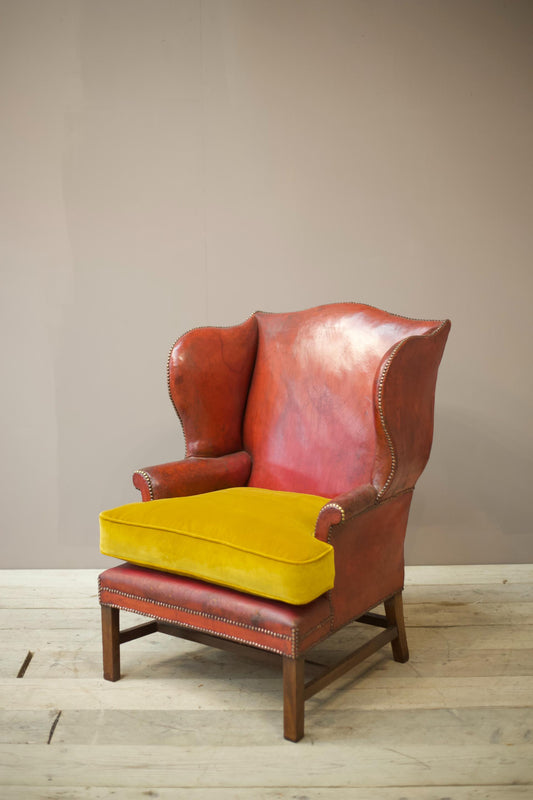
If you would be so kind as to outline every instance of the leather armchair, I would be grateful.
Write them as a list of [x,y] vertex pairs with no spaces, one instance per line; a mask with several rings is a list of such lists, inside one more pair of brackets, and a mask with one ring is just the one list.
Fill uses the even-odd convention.
[[[296,742],[304,735],[304,701],[390,641],[394,659],[403,662],[409,658],[403,617],[404,541],[413,488],[428,459],[431,448],[436,377],[451,322],[407,319],[362,304],[340,303],[292,313],[256,313],[240,325],[227,328],[200,328],[188,332],[173,345],[168,362],[169,395],[183,426],[187,451],[183,460],[137,470],[132,478],[144,501],[184,498],[243,487],[320,497],[313,538],[333,549],[334,580],[329,590],[300,604],[238,590],[227,584],[201,580],[176,566],[172,571],[122,552],[127,563],[107,570],[99,578],[104,657],[104,677],[111,681],[120,678],[119,644],[157,630],[220,647],[246,646],[282,656],[284,689],[284,736]],[[305,683],[305,658],[312,647],[353,620],[383,628],[379,634],[342,661]],[[151,618],[150,623],[119,631],[119,609],[134,611]],[[370,612],[384,602],[385,615]]]

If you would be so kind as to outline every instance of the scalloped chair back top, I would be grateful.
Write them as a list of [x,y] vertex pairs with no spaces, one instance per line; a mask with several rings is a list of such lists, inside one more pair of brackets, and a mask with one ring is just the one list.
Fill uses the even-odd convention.
[[[436,374],[449,330],[449,322],[408,319],[360,303],[339,303],[291,313],[255,313],[245,323],[229,328],[199,328],[179,338],[169,357],[169,391],[177,412],[182,420],[188,456],[218,456],[244,449],[252,458],[249,486],[334,497],[362,483],[373,483],[380,496],[413,486],[426,464],[431,447]],[[215,353],[217,369],[210,372],[208,364]],[[398,458],[406,450],[409,458]]]

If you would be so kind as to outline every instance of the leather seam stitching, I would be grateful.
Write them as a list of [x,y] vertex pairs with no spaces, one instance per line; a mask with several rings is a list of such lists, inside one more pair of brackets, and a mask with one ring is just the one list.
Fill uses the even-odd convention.
[[330,622],[329,616],[317,624],[307,631],[299,636],[300,641],[302,641],[309,637],[312,634],[322,627],[326,625]]

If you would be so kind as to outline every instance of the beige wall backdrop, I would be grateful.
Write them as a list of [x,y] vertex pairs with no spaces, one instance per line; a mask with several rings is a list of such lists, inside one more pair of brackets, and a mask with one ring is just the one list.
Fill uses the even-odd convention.
[[37,0],[0,0],[0,214],[2,362],[1,417],[1,567],[93,567],[111,563],[98,553],[98,511],[138,499],[129,479],[133,469],[183,456],[182,434],[166,394],[165,365],[169,347],[179,334],[193,325],[238,323],[256,309],[290,310],[338,300],[360,300],[407,316],[452,317],[453,327],[437,386],[436,436],[431,461],[416,490],[407,545],[407,563],[533,562],[533,535],[529,501],[532,485],[531,300],[532,296],[533,4],[530,0]]

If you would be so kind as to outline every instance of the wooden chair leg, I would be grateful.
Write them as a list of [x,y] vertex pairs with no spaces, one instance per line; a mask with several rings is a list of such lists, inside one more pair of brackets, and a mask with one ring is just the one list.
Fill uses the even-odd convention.
[[102,632],[103,656],[103,673],[104,679],[115,682],[120,679],[120,657],[119,610],[108,606],[101,606]]
[[294,659],[283,657],[283,684],[284,706],[284,738],[294,742],[300,741],[304,734],[304,657]]
[[391,642],[394,661],[404,663],[409,660],[409,652],[407,642],[404,618],[403,609],[402,592],[399,592],[384,602],[387,623],[396,625],[399,634]]

